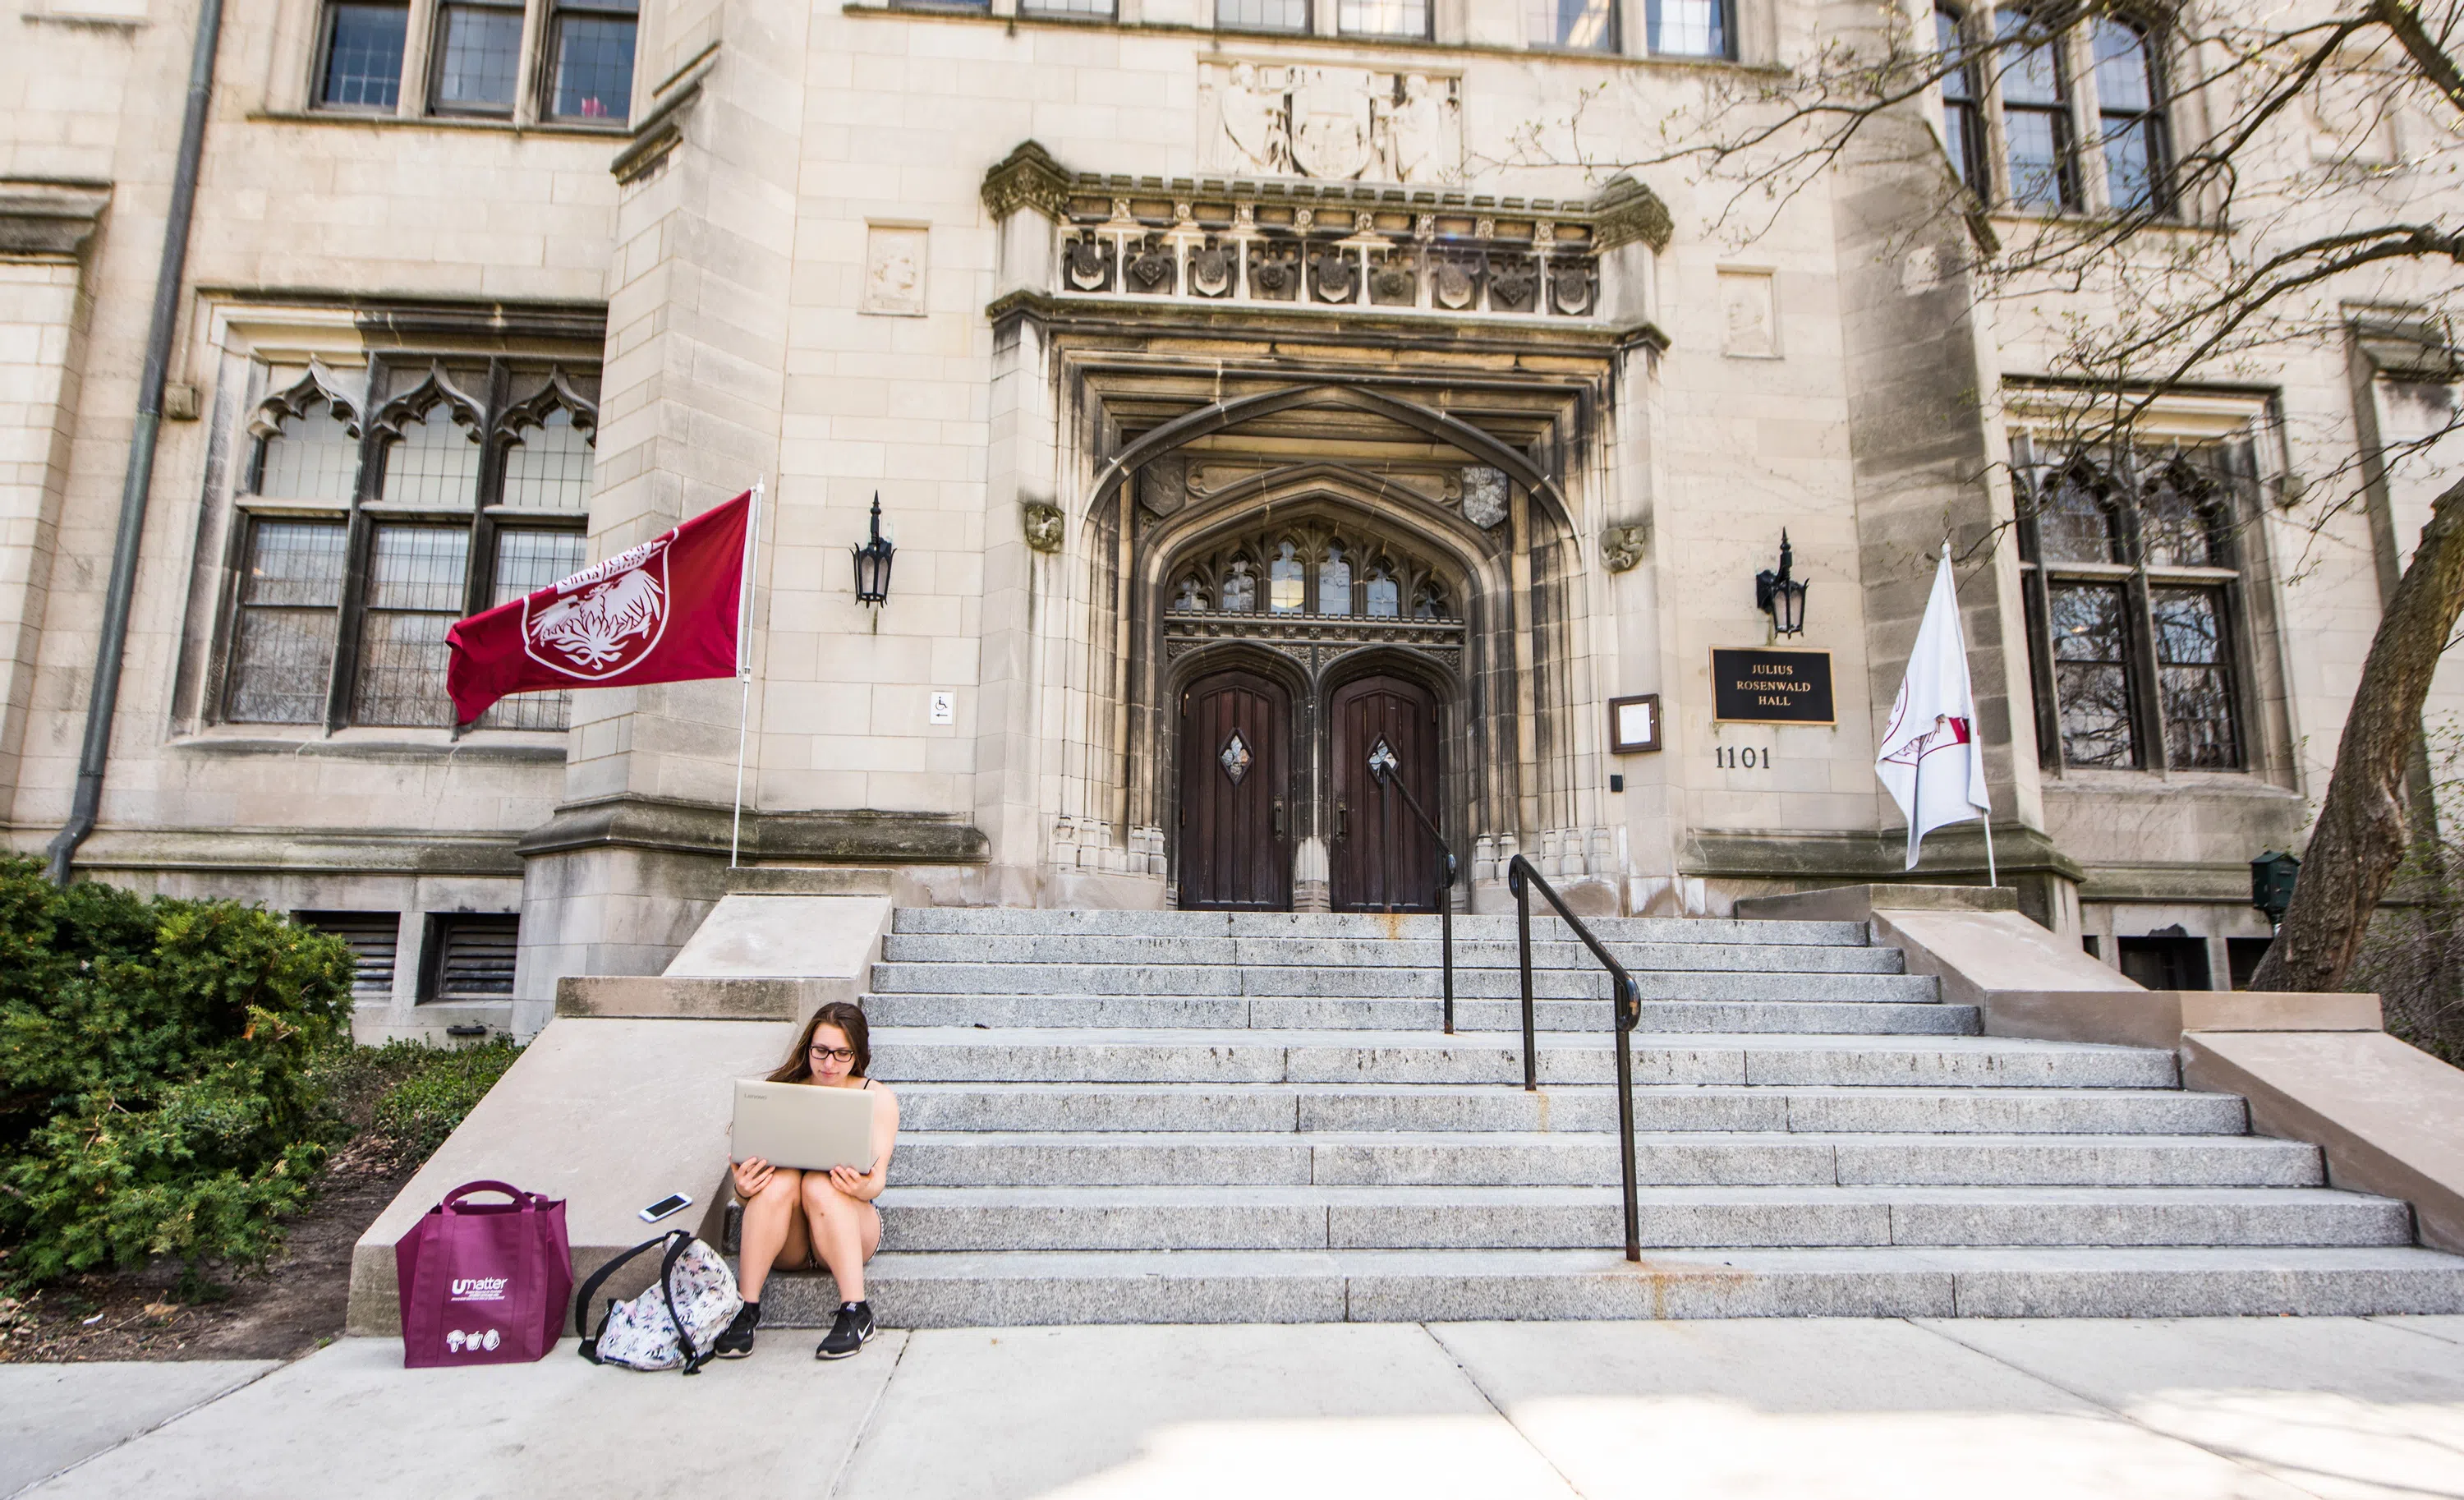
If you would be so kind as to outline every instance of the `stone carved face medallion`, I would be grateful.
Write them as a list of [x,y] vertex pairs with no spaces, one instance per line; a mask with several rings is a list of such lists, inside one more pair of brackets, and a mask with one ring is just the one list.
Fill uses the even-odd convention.
[[1232,276],[1230,254],[1218,242],[1211,240],[1191,255],[1189,263],[1189,280],[1191,289],[1199,295],[1212,298],[1225,296],[1230,289]]
[[1493,528],[1507,518],[1507,477],[1503,471],[1489,466],[1470,466],[1463,471],[1463,508],[1465,518],[1484,529]]
[[1237,786],[1245,777],[1253,760],[1251,752],[1236,728],[1220,752],[1218,759],[1229,780]]
[[1048,502],[1029,501],[1022,506],[1022,522],[1023,535],[1031,550],[1042,553],[1052,553],[1061,550],[1064,538],[1064,517],[1059,507]]

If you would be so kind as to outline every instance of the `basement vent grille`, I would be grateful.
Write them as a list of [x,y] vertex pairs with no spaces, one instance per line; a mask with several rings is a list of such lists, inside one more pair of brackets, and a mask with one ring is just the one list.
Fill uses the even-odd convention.
[[487,1001],[511,999],[514,990],[519,915],[457,914],[436,916],[434,981],[429,998],[439,1001]]
[[352,950],[354,964],[352,991],[353,1001],[385,1001],[393,995],[400,920],[398,912],[303,911],[293,914],[296,921],[342,939]]

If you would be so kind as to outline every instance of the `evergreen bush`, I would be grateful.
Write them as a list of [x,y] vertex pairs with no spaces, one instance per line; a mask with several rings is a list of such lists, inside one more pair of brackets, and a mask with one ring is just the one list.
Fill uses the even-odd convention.
[[238,903],[145,898],[99,882],[54,888],[32,860],[0,859],[0,1240],[8,1244],[4,1278],[21,1288],[89,1269],[132,1267],[159,1254],[187,1261],[259,1262],[280,1245],[280,1219],[305,1202],[332,1128],[319,1113],[314,1060],[347,1033],[351,954],[341,940]]

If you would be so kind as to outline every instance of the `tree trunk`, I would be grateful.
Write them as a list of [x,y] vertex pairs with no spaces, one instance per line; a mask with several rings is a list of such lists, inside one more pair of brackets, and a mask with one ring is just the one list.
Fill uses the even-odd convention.
[[2421,726],[2421,708],[2434,671],[2464,605],[2464,482],[2437,496],[2415,552],[2387,604],[2353,699],[2331,777],[2283,924],[2251,983],[2255,990],[2334,991],[2343,985],[2379,901],[2406,850],[2409,835],[2401,787]]

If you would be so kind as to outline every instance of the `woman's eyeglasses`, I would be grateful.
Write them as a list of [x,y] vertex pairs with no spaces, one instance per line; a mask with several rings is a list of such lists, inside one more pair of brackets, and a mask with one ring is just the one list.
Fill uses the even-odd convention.
[[832,1048],[816,1045],[809,1049],[809,1056],[817,1062],[835,1061],[851,1063],[856,1055],[852,1048]]

